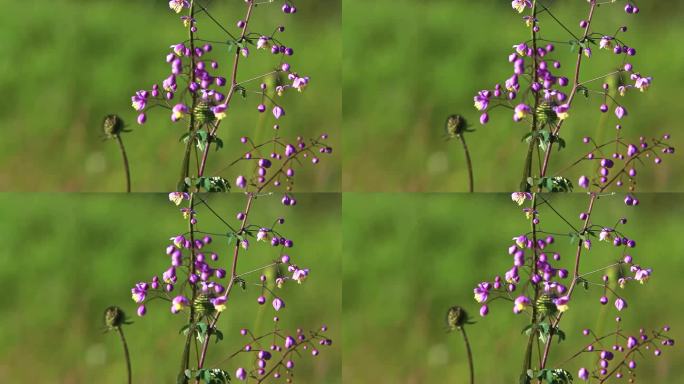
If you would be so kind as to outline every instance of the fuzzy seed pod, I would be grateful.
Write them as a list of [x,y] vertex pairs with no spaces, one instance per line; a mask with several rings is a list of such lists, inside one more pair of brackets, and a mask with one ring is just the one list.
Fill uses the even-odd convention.
[[103,130],[106,137],[109,138],[114,137],[118,135],[123,131],[124,127],[124,122],[118,115],[112,114],[106,116],[103,122]]
[[448,328],[452,331],[461,327],[468,322],[468,316],[466,312],[462,307],[458,306],[452,306],[448,311],[447,316],[447,320],[446,318]]
[[467,122],[463,116],[458,114],[455,114],[448,117],[445,128],[446,128],[446,132],[449,137],[454,137],[463,133],[467,127]]
[[193,307],[198,318],[211,315],[215,310],[213,304],[211,303],[211,299],[208,295],[204,294],[199,294],[195,299],[193,303]]
[[535,304],[536,310],[538,315],[540,319],[549,316],[553,315],[557,310],[557,309],[553,301],[552,297],[546,294],[540,295]]
[[215,116],[211,109],[211,105],[205,102],[201,102],[196,105],[193,112],[195,120],[199,126],[211,123],[215,120]]
[[126,318],[125,314],[122,309],[116,306],[110,306],[105,310],[104,317],[104,321],[106,328],[110,330],[117,328],[126,323]]
[[535,112],[538,121],[540,126],[556,124],[558,118],[556,113],[553,109],[554,105],[548,102],[541,102],[538,106]]

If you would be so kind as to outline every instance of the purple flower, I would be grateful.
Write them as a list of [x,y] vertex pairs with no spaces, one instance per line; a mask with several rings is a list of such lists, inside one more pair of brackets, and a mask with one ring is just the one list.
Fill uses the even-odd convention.
[[132,297],[132,298],[136,303],[140,303],[144,301],[146,297],[146,292],[147,288],[146,284],[142,283],[138,283],[135,287],[131,289]]
[[608,49],[612,47],[612,43],[613,39],[611,36],[603,36],[600,41],[599,44],[600,49]]
[[171,121],[175,122],[179,120],[184,117],[185,114],[189,112],[189,110],[187,106],[181,103],[175,105],[172,109]]
[[264,49],[268,47],[269,42],[270,38],[266,36],[262,36],[258,39],[257,44],[257,49]]
[[515,192],[511,194],[511,199],[519,205],[522,205],[525,201],[526,200],[532,200],[532,194],[527,192]]
[[514,116],[513,118],[515,122],[519,122],[520,121],[528,115],[530,111],[530,107],[523,103],[521,103],[516,106],[514,110]]
[[226,309],[226,304],[227,300],[226,296],[220,296],[215,298],[211,301],[211,302],[217,312],[221,312]]
[[489,288],[487,283],[480,283],[474,290],[474,297],[477,302],[480,303],[487,301],[488,295],[488,288]]
[[563,104],[558,106],[557,106],[553,109],[557,116],[559,120],[564,120],[568,118],[569,114],[568,112],[570,107],[569,104]]
[[309,82],[309,77],[295,77],[292,83],[292,87],[296,89],[300,92],[301,92],[305,89]]
[[519,296],[514,300],[514,304],[513,313],[518,314],[524,310],[530,303],[530,299],[525,296]]
[[513,9],[521,13],[527,8],[531,8],[532,7],[532,3],[528,0],[513,0],[511,4]]
[[180,295],[175,297],[172,301],[171,311],[174,315],[184,309],[188,304],[189,306],[189,300],[185,297]]
[[132,102],[132,106],[136,111],[140,111],[144,109],[146,106],[146,99],[147,93],[144,91],[138,91],[135,95],[131,97]]
[[181,12],[183,8],[189,8],[190,6],[189,2],[186,0],[170,0],[169,3],[169,8],[176,12],[176,13],[180,13]]
[[475,106],[477,110],[482,111],[486,109],[487,109],[489,100],[487,96],[487,91],[480,91],[474,98],[474,106]]
[[172,192],[168,194],[169,201],[173,202],[176,206],[177,206],[181,204],[183,200],[189,200],[191,196],[187,193],[181,192]]
[[225,118],[227,114],[226,112],[228,108],[228,104],[220,104],[211,108],[211,110],[217,120],[221,120]]
[[569,296],[563,296],[554,300],[554,304],[555,304],[558,311],[562,313],[563,312],[564,312],[569,308],[568,304],[570,300]]

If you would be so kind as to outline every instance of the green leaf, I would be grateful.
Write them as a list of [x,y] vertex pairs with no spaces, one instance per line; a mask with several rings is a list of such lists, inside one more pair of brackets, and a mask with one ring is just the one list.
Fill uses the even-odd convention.
[[224,145],[223,141],[219,138],[215,136],[212,139],[212,143],[213,141],[216,145],[216,149],[215,150],[217,151],[223,148],[224,146]]
[[215,343],[217,343],[223,340],[224,337],[222,332],[220,330],[216,329],[212,332],[216,337],[215,339]]

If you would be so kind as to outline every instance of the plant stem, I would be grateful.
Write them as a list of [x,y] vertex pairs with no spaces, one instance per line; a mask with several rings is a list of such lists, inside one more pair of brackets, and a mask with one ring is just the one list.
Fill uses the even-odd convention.
[[124,165],[124,168],[126,176],[126,192],[129,193],[131,192],[130,168],[127,155],[123,141],[120,134],[116,134],[116,138],[118,142],[122,156]]
[[[194,112],[196,105],[197,98],[195,92],[191,92],[192,102],[190,113],[187,141],[181,170],[180,179],[177,184],[177,190],[182,191],[187,191],[189,187],[186,185],[185,180],[189,175],[189,166],[192,146],[195,144],[194,129]],[[188,77],[188,87],[194,81],[196,64],[195,57],[195,39],[193,29],[191,26],[189,29],[190,57],[191,60]],[[194,0],[190,0],[189,14],[190,20],[193,20],[195,15],[195,4]]]
[[[527,344],[521,376],[526,378],[526,383],[529,383],[529,378],[526,371],[531,368],[531,364],[534,341],[535,340],[537,331],[535,326],[537,319],[537,308],[536,303],[538,299],[539,289],[535,283],[534,288],[534,299],[532,307],[532,312],[530,334]],[[533,239],[533,251],[532,268],[531,276],[537,275],[537,229],[533,219],[531,221],[531,228]],[[534,192],[532,200],[532,211],[534,212],[537,208],[537,194]]]
[[[190,352],[191,343],[194,336],[195,329],[194,324],[194,304],[196,296],[196,286],[192,283],[192,293],[189,318],[188,322],[189,326],[187,329],[188,332],[182,357],[181,368],[178,378],[178,383],[187,383],[188,379],[185,375],[185,370],[189,368]],[[191,219],[189,219],[189,229],[191,248],[190,246],[191,255],[189,265],[189,276],[192,276],[195,272],[195,260],[194,227]],[[189,206],[191,211],[194,209],[194,200],[195,196],[193,192],[190,196]]]
[[[566,103],[571,106],[581,84],[579,80],[580,71],[584,50],[581,46],[578,52],[573,83],[573,87]],[[540,175],[540,177],[544,177],[546,175],[553,146],[553,141],[551,141],[548,146],[545,153]],[[596,1],[592,1],[589,13],[587,20],[587,24],[581,41],[585,41],[589,33],[590,29],[596,7],[597,6]],[[560,120],[553,130],[552,135],[557,136],[565,120]]]
[[[527,180],[531,174],[533,154],[534,149],[537,140],[534,134],[537,129],[537,110],[539,103],[539,96],[538,92],[535,92],[534,97],[534,107],[532,115],[532,121],[530,141],[524,166],[523,175],[520,185],[520,190],[526,192],[530,192],[531,186]],[[533,63],[531,77],[531,82],[534,83],[537,78],[538,67],[537,54],[537,34],[533,25],[532,29]],[[532,8],[532,15],[534,21],[537,17],[537,0],[534,0]]]
[[127,344],[122,327],[118,326],[116,328],[120,336],[121,341],[123,346],[125,357],[127,368],[127,372],[128,384],[132,384],[132,374],[130,358],[129,352]]
[[463,146],[468,171],[469,183],[469,192],[472,193],[474,192],[474,183],[473,170],[472,163],[468,147],[467,146],[464,134],[457,135]]
[[[231,87],[224,104],[229,105],[235,93],[236,88],[238,85],[237,79],[238,67],[241,53],[240,49],[236,48],[231,76]],[[247,33],[247,30],[254,7],[254,0],[249,0],[247,11],[245,18],[245,23],[240,35],[238,42],[243,41]],[[199,169],[198,176],[203,177],[210,148],[210,141],[205,147],[203,152]],[[217,131],[220,125],[220,120],[213,127],[208,137],[215,137]]]
[[466,328],[462,326],[458,328],[461,332],[463,336],[464,342],[466,348],[467,356],[469,364],[470,380],[470,384],[474,384],[474,374],[473,361],[471,349],[470,345],[465,329]]
[[[240,247],[240,240],[236,239],[233,251],[233,258],[231,266],[231,279],[225,292],[224,296],[228,297],[230,294],[234,285],[237,276],[237,265]],[[245,215],[241,223],[241,226],[237,234],[241,234],[247,225],[247,222],[252,205],[256,195],[252,193],[248,193],[248,198],[244,213]],[[202,369],[205,361],[209,343],[210,335],[207,335],[202,346],[198,363],[198,369]],[[220,311],[212,321],[209,327],[210,331],[214,329],[220,317]],[[196,382],[199,383],[199,378]]]
[[[582,250],[584,241],[580,239],[577,248],[573,272],[573,278],[566,296],[571,297],[580,275],[579,270]],[[590,199],[587,211],[587,218],[585,219],[581,234],[585,233],[589,225],[595,202],[599,195],[592,193]],[[547,362],[554,333],[550,331],[549,337],[545,345],[541,361],[540,369],[544,369]],[[562,312],[553,322],[551,329],[557,329],[558,325],[562,319],[563,315]]]

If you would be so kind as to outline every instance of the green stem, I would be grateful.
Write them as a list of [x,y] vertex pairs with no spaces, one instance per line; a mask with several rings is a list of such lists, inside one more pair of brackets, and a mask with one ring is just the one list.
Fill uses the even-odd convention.
[[123,160],[125,173],[126,175],[126,189],[127,193],[131,193],[131,187],[130,168],[124,144],[120,134],[115,135],[119,145]]
[[122,327],[118,326],[116,328],[120,336],[124,351],[127,368],[127,372],[128,384],[132,384],[132,372],[129,352],[127,344]]
[[472,193],[474,192],[474,183],[473,170],[472,163],[468,147],[465,139],[464,134],[457,135],[461,142],[464,150],[469,179],[469,192]]
[[[532,305],[532,313],[530,333],[526,349],[521,376],[525,378],[525,383],[529,383],[530,379],[527,375],[527,370],[531,369],[531,364],[534,341],[535,340],[537,331],[535,326],[537,319],[537,310],[536,303],[538,299],[539,291],[538,286],[534,285],[534,297]],[[533,249],[532,270],[530,278],[537,274],[537,230],[536,225],[532,219],[531,221],[531,227],[533,239]],[[537,208],[537,194],[534,192],[532,202],[532,211],[534,212]]]
[[[188,191],[189,187],[185,182],[185,180],[189,175],[189,166],[192,146],[193,146],[195,142],[194,121],[195,123],[194,113],[197,99],[196,94],[191,92],[192,98],[192,104],[190,110],[190,114],[188,130],[187,142],[180,174],[180,179],[177,184],[177,191]],[[191,27],[189,29],[190,56],[191,60],[189,71],[189,76],[188,81],[191,82],[194,80],[194,76],[196,64],[195,59],[195,40],[194,33]],[[190,20],[193,20],[195,15],[195,4],[194,0],[191,0],[189,14]]]
[[470,345],[465,329],[463,326],[459,328],[463,336],[466,349],[469,366],[470,378],[470,384],[474,384],[474,376],[473,359]]
[[[176,382],[184,384],[188,382],[188,379],[185,374],[185,370],[189,368],[190,352],[191,343],[195,332],[195,317],[194,304],[196,296],[196,289],[195,285],[192,285],[192,293],[189,318],[188,322],[189,326],[187,329],[188,334],[187,335],[183,352],[181,364],[181,368]],[[195,266],[194,227],[190,218],[189,221],[189,230],[191,246],[191,255],[189,263],[189,275],[193,275],[195,273],[194,264]],[[194,200],[195,196],[193,192],[190,196],[189,206],[191,211],[194,209]]]
[[[534,93],[534,104],[532,114],[532,120],[530,141],[524,166],[522,179],[520,183],[520,190],[528,193],[531,189],[531,185],[527,181],[531,174],[534,148],[537,142],[537,139],[534,134],[537,130],[537,109],[539,105],[539,93]],[[531,82],[534,83],[537,78],[538,63],[537,60],[537,34],[535,31],[534,26],[531,27],[532,33],[533,56],[532,54],[533,63],[531,77]],[[537,17],[537,1],[534,0],[532,10],[532,15],[534,21]]]

